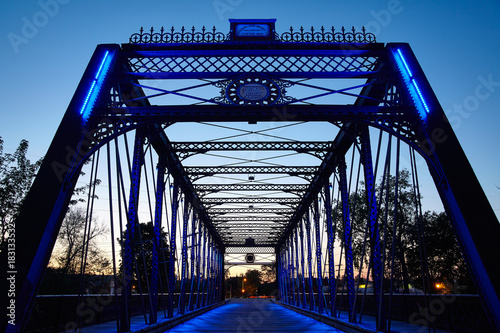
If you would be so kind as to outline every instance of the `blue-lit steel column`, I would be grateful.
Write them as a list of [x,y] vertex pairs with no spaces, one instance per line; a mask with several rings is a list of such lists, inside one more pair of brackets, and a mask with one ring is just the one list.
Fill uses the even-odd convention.
[[179,188],[178,183],[174,181],[172,192],[171,214],[170,241],[169,275],[169,291],[170,295],[168,305],[168,318],[173,318],[173,307],[175,300],[175,296],[176,278],[175,274],[176,252],[176,235],[177,221],[179,201]]
[[295,277],[294,256],[294,250],[293,233],[291,233],[288,240],[289,245],[288,247],[290,255],[290,259],[289,263],[290,269],[290,279],[291,285],[292,299],[290,304],[295,305],[296,303],[296,296]]
[[141,169],[143,162],[143,156],[144,134],[140,129],[136,131],[133,155],[133,161],[131,173],[131,183],[127,219],[127,227],[125,236],[123,257],[124,273],[124,287],[122,293],[122,304],[121,313],[120,330],[124,332],[130,330],[130,303],[132,291],[132,281],[134,280],[133,267],[135,254],[134,249],[136,229],[138,223],[138,210],[139,194],[141,174]]
[[289,299],[288,295],[287,276],[287,272],[286,267],[287,263],[286,256],[286,245],[281,252],[281,269],[282,275],[283,295],[283,302],[288,303]]
[[296,275],[297,277],[296,281],[297,287],[297,295],[296,302],[295,306],[300,307],[301,301],[300,303],[301,297],[301,291],[300,284],[301,286],[299,270],[300,265],[299,265],[298,244],[298,227],[300,226],[297,226],[292,234],[294,240],[295,256]]
[[210,291],[209,304],[213,304],[216,292],[215,293],[217,286],[217,250],[215,246],[215,243],[212,238],[212,244],[211,249],[212,247],[211,268],[211,286]]
[[220,276],[219,272],[220,254],[218,247],[215,247],[215,243],[214,245],[214,250],[215,254],[214,259],[214,280],[212,296],[212,303],[216,302],[218,298],[219,288],[220,290],[219,284]]
[[213,304],[214,302],[216,292],[217,284],[217,250],[215,242],[213,238],[212,239],[212,264],[211,262],[212,268],[211,290],[210,297],[210,304]]
[[226,277],[224,267],[225,249],[225,247],[222,248],[222,249],[220,261],[220,267],[222,275],[221,282],[221,290],[220,294],[221,296],[220,300],[223,301],[225,300],[225,288],[224,290],[225,283],[225,279]]
[[300,237],[300,241],[299,241],[301,248],[301,262],[302,282],[302,309],[306,309],[307,305],[306,294],[305,271],[305,267],[304,248],[304,238],[303,231],[302,220],[301,220],[298,225]]
[[211,272],[212,268],[211,261],[212,251],[211,236],[209,233],[207,236],[207,257],[206,261],[207,265],[206,272],[206,277],[205,281],[206,281],[205,287],[203,291],[205,296],[204,295],[203,306],[211,304],[210,303],[211,279]]
[[277,260],[276,266],[277,278],[279,293],[279,298],[281,302],[284,302],[284,296],[283,289],[282,276],[283,274],[281,268],[282,263],[281,256],[281,248],[277,251],[276,256],[276,262]]
[[325,201],[326,221],[328,241],[329,273],[330,304],[331,316],[335,316],[335,302],[336,288],[335,271],[334,248],[334,244],[335,236],[333,228],[332,211],[330,193],[330,186],[328,180],[325,180],[324,189]]
[[190,272],[190,292],[188,308],[190,312],[194,310],[194,297],[195,265],[196,255],[198,247],[196,243],[196,233],[197,219],[196,214],[197,213],[193,212],[191,232],[192,233],[191,238],[191,253],[190,251],[191,256],[190,263],[191,267]]
[[322,291],[323,284],[322,275],[321,252],[320,224],[320,215],[319,208],[318,197],[316,197],[313,204],[314,216],[315,231],[316,237],[316,248],[317,270],[317,275],[318,297],[318,313],[323,313],[324,308],[323,289]]
[[292,293],[293,291],[291,287],[291,282],[290,271],[291,267],[290,262],[290,246],[289,239],[287,239],[286,244],[284,255],[285,262],[284,266],[285,270],[285,279],[286,295],[286,299],[288,304],[293,304],[291,303],[292,297]]
[[201,307],[204,307],[206,304],[206,297],[207,285],[206,281],[207,275],[208,277],[207,270],[208,262],[206,258],[207,250],[207,230],[204,226],[203,229],[203,254],[201,258],[202,262],[201,279],[201,288],[199,285],[199,290],[201,290]]
[[282,301],[286,303],[288,302],[288,298],[286,282],[286,272],[285,268],[286,262],[285,256],[286,250],[285,248],[286,246],[286,242],[284,247],[282,249],[280,253],[280,269],[281,273],[282,293]]
[[181,276],[180,285],[179,304],[179,308],[180,314],[185,314],[185,290],[187,275],[187,245],[188,229],[188,225],[190,214],[190,206],[189,202],[188,202],[185,197],[184,201],[183,220],[182,235],[181,266],[181,270],[180,274]]
[[202,260],[204,260],[204,256],[205,254],[203,250],[203,258],[201,255],[201,250],[202,246],[204,249],[204,238],[202,238],[204,231],[204,227],[202,224],[201,220],[199,220],[198,238],[197,251],[196,273],[197,279],[197,286],[196,307],[197,309],[200,308],[201,304],[200,292],[202,280],[201,261]]
[[217,247],[216,274],[217,279],[216,280],[216,284],[214,298],[214,302],[218,302],[221,298],[221,289],[222,291],[221,285],[222,287],[221,280],[222,275],[221,272],[221,259],[222,255],[220,250],[221,249]]
[[214,254],[215,254],[213,259],[214,265],[214,273],[212,297],[212,304],[216,303],[218,299],[218,294],[220,290],[220,250],[214,240]]
[[166,166],[165,159],[160,156],[157,167],[157,177],[155,201],[154,233],[152,253],[151,282],[150,286],[152,297],[151,296],[152,303],[152,307],[150,310],[150,317],[149,321],[151,323],[157,323],[158,297],[159,264],[159,254],[162,248],[161,244],[162,240],[161,233],[161,225],[163,202],[163,197],[165,189],[165,184],[164,180],[165,176],[165,170]]
[[213,303],[217,302],[219,298],[220,286],[220,276],[221,278],[220,269],[220,261],[221,253],[219,247],[216,247],[216,245],[214,242],[214,246],[216,253],[216,255],[214,259],[215,271],[214,286],[213,291],[214,289],[213,296]]
[[278,297],[280,301],[283,301],[282,285],[281,278],[282,274],[281,269],[281,248],[276,247],[275,249],[276,263],[276,282],[278,286]]
[[208,267],[207,272],[208,276],[207,277],[208,281],[207,288],[207,305],[213,304],[212,303],[213,284],[214,274],[214,257],[215,255],[213,245],[213,239],[211,235],[209,235],[209,239],[208,248],[209,252],[208,257]]
[[340,182],[340,186],[342,205],[342,210],[344,230],[344,238],[345,260],[346,267],[345,270],[345,274],[347,277],[348,299],[349,319],[350,322],[355,322],[356,318],[354,310],[355,296],[355,290],[353,268],[352,238],[352,234],[350,218],[349,199],[349,194],[347,188],[347,184],[346,165],[344,156],[339,156],[339,162],[338,167]]
[[216,301],[222,301],[225,299],[224,288],[225,277],[224,266],[224,253],[223,248],[219,248],[219,260],[218,264],[219,282],[218,286],[219,290]]
[[365,185],[367,196],[369,213],[368,220],[370,231],[370,242],[372,269],[372,274],[374,295],[376,302],[377,310],[377,330],[382,331],[386,331],[385,312],[383,301],[383,293],[382,288],[383,282],[383,268],[381,259],[380,236],[379,228],[377,219],[378,213],[378,208],[376,200],[375,187],[375,182],[374,178],[369,130],[367,126],[361,126],[361,160],[364,167]]
[[310,218],[309,213],[310,215],[310,210],[308,209],[305,215],[306,231],[307,242],[308,254],[308,270],[309,274],[308,278],[309,290],[309,309],[310,311],[314,311],[315,307],[315,303],[313,287],[312,261],[312,255],[311,232],[311,225]]

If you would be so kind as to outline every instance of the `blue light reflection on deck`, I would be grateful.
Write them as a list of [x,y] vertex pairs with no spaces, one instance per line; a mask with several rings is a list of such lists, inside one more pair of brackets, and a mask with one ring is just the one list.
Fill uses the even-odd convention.
[[93,79],[85,99],[81,108],[80,113],[85,120],[88,118],[97,100],[100,91],[107,73],[111,64],[113,57],[113,53],[110,53],[110,51],[106,51],[104,56],[96,73]]
[[325,324],[276,304],[271,303],[269,300],[257,299],[233,299],[230,303],[226,304],[185,322],[166,331],[171,333],[204,332],[216,333],[227,332],[308,332],[312,333],[331,332],[341,332],[341,331]]
[[394,52],[394,57],[399,68],[400,68],[404,78],[407,83],[407,87],[410,94],[415,101],[420,103],[415,103],[421,114],[424,118],[430,111],[428,105],[420,89],[416,79],[415,79],[411,70],[405,58],[400,49]]

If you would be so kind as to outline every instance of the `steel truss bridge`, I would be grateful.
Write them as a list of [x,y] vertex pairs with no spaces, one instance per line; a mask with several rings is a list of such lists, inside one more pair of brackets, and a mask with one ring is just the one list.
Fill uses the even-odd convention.
[[[257,261],[276,261],[277,297],[282,304],[356,325],[372,315],[374,331],[390,331],[396,318],[396,291],[404,282],[404,253],[399,242],[407,236],[398,234],[400,223],[410,223],[418,233],[419,258],[412,258],[421,266],[422,307],[430,307],[430,274],[427,269],[421,188],[427,174],[450,220],[492,330],[500,330],[500,264],[497,253],[490,248],[500,240],[500,226],[451,127],[409,44],[402,43],[379,43],[366,30],[294,30],[278,35],[273,20],[232,20],[229,34],[213,30],[143,31],[132,36],[129,43],[98,45],[78,86],[16,222],[18,251],[16,258],[16,326],[7,325],[7,332],[26,330],[31,312],[35,316],[35,299],[75,188],[88,183],[86,231],[97,214],[108,225],[111,235],[107,241],[113,269],[112,305],[117,332],[134,330],[132,317],[139,315],[150,326],[218,304],[224,299],[225,264],[244,262],[244,254],[253,253]],[[372,311],[364,308],[366,293],[359,291],[360,277],[372,286]],[[401,210],[403,186],[413,194],[405,221]],[[140,231],[149,222],[155,232],[147,252]],[[81,271],[86,273],[86,254],[81,259]],[[81,320],[75,320],[76,327],[87,325]]]

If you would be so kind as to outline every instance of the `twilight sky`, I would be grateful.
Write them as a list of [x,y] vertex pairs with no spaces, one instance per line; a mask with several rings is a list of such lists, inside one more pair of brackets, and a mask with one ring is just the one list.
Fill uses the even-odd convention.
[[496,213],[500,215],[500,158],[500,67],[497,62],[500,51],[500,0],[468,1],[392,0],[387,1],[275,0],[214,0],[152,1],[42,0],[38,1],[0,0],[0,62],[3,66],[0,72],[0,90],[4,96],[0,109],[0,135],[5,141],[5,152],[13,152],[23,138],[30,142],[29,158],[33,161],[44,155],[48,147],[78,83],[97,44],[110,43],[127,43],[130,35],[142,27],[189,27],[216,26],[222,33],[229,30],[228,18],[276,18],[277,33],[282,33],[290,27],[331,27],[364,27],[376,34],[378,42],[408,42],[416,55],[451,123]]

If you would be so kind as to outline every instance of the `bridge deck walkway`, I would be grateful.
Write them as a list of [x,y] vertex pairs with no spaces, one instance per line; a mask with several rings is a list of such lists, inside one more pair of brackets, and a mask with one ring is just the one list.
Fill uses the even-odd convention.
[[[344,330],[340,330],[304,315],[298,313],[273,302],[268,299],[233,299],[228,303],[164,332],[180,333],[191,332],[245,333],[298,332],[344,332]],[[411,325],[407,323],[393,320],[391,327],[391,332],[404,332],[408,333],[427,332],[429,331],[427,327],[415,325]],[[376,325],[374,317],[365,315],[363,318],[363,323],[353,324],[357,329],[349,331],[370,332],[376,332]],[[347,313],[341,312],[339,320],[348,322]],[[450,333],[439,329],[431,329],[430,332],[437,333]]]
[[[227,303],[211,310],[170,329],[160,330],[158,326],[153,332],[192,333],[196,332],[239,333],[260,333],[283,332],[289,333],[298,332],[345,332],[333,327],[270,301],[270,299],[232,299]],[[397,321],[392,321],[391,332],[428,332],[428,328]],[[116,321],[82,328],[81,332],[116,332]],[[362,323],[354,324],[358,328],[353,331],[366,332],[376,332],[375,318],[365,315]],[[134,316],[131,321],[131,332],[147,332],[151,329],[144,322],[144,316]],[[348,322],[346,313],[341,312],[339,320]],[[436,329],[430,329],[434,333],[447,333],[447,331]],[[165,318],[158,321],[162,322],[169,321]],[[159,319],[163,313],[159,314]]]
[[182,333],[180,332],[212,332],[223,333],[236,332],[240,333],[275,332],[343,332],[335,328],[285,308],[277,304],[272,303],[269,299],[233,299],[225,305],[212,310],[198,317],[197,317],[164,332]]

